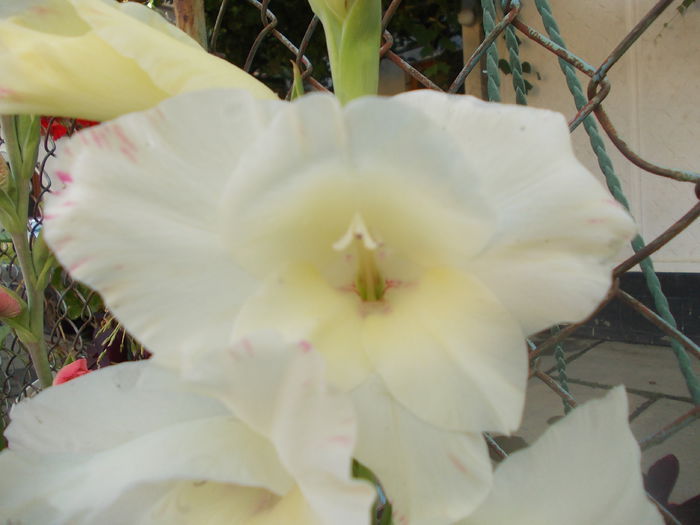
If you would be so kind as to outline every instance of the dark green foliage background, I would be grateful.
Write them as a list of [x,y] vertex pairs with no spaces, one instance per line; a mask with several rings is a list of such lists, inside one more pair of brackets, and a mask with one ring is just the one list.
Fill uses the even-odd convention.
[[[461,28],[456,18],[461,3],[457,0],[405,0],[401,5],[387,28],[394,38],[393,51],[399,54],[412,50],[418,50],[417,55],[424,57],[436,57],[436,61],[419,68],[441,87],[447,87],[462,67],[462,52],[458,41],[454,37],[461,34]],[[243,66],[253,43],[263,27],[259,10],[247,2],[240,0],[228,2],[214,51],[236,65]],[[290,60],[295,57],[276,38],[268,34],[259,48],[251,65],[251,72],[282,96],[286,95],[290,87],[292,77]],[[313,14],[306,0],[272,1],[269,8],[278,19],[277,29],[296,45],[300,43]],[[331,86],[329,65],[327,61],[323,31],[319,24],[305,53],[313,65],[312,75],[327,87]],[[211,34],[222,0],[206,0],[205,5],[208,29]],[[384,9],[389,4],[389,0],[384,0]]]

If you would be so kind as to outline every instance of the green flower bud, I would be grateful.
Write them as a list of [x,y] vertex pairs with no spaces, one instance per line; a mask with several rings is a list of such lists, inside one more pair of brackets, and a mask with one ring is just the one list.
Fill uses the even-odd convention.
[[12,292],[4,287],[0,286],[0,318],[14,318],[20,315],[23,309],[20,299]]

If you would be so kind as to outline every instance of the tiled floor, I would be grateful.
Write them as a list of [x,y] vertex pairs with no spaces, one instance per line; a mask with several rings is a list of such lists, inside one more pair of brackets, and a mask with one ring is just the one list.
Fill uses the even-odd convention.
[[[606,389],[619,384],[624,384],[628,390],[632,432],[639,440],[654,433],[693,407],[674,354],[670,347],[641,345],[588,339],[569,339],[564,342],[564,349],[567,359],[567,374],[571,393],[579,403],[603,395]],[[671,453],[675,454],[680,463],[680,475],[671,498],[672,502],[681,502],[690,497],[700,493],[700,420],[696,420],[660,444],[649,448],[643,452],[642,467],[644,471],[659,458]],[[530,443],[545,430],[551,419],[564,414],[561,399],[537,378],[532,378],[529,385],[523,424],[517,433]],[[553,355],[545,355],[540,358],[539,369],[557,377]],[[700,377],[700,362],[694,360],[693,365],[696,374]]]

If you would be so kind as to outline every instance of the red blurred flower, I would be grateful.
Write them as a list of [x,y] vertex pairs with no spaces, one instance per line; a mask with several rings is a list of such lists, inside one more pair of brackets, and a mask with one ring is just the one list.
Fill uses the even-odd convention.
[[[70,128],[71,130],[71,119],[46,117],[41,117],[41,126],[42,134],[45,135],[50,134],[54,140],[61,138],[67,135]],[[76,119],[74,130],[78,130],[98,124],[99,122],[82,119]]]
[[61,384],[91,372],[87,367],[87,361],[85,358],[81,358],[61,368],[58,372],[53,381],[53,386]]

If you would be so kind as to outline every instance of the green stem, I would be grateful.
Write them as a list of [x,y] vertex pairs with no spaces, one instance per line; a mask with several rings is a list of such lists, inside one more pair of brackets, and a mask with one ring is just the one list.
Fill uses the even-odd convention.
[[14,117],[2,116],[2,122],[6,143],[10,159],[11,169],[17,185],[16,216],[21,219],[17,224],[7,225],[6,228],[11,236],[24,281],[29,315],[29,329],[31,339],[17,331],[17,336],[28,350],[34,368],[43,389],[51,385],[53,380],[44,337],[44,297],[43,290],[38,287],[37,271],[34,267],[26,226],[28,216],[29,198],[31,179],[36,161],[36,151],[32,151],[27,157],[18,140],[16,123]]
[[44,335],[44,291],[37,286],[37,279],[31,256],[27,232],[10,232],[24,281],[29,313],[29,327],[33,340],[26,340],[18,332],[18,336],[29,352],[33,365],[42,388],[51,386],[53,377],[49,363],[47,350]]
[[344,104],[358,97],[377,94],[379,73],[379,50],[382,32],[381,17],[381,0],[359,0],[345,1],[346,8],[339,13],[331,9],[327,4],[327,0],[310,1],[313,9],[323,24],[333,81],[333,89],[340,102]]

